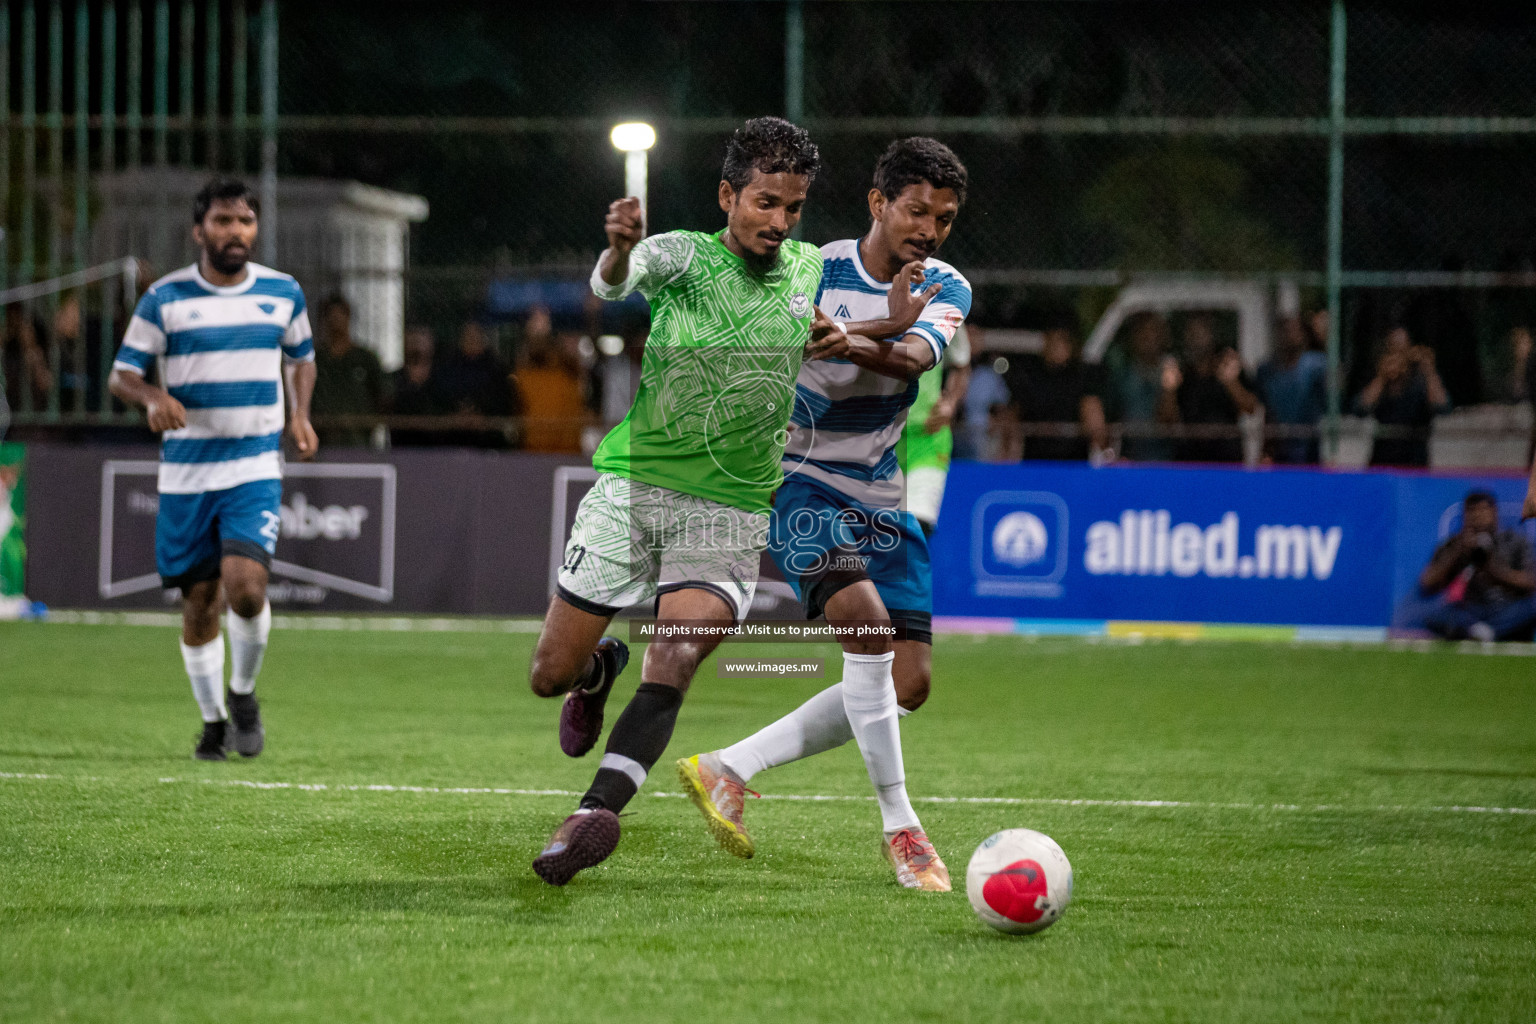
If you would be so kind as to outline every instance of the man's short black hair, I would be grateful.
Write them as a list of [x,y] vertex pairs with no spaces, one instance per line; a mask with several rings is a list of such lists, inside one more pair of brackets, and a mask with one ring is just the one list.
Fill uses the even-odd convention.
[[1495,495],[1491,492],[1481,489],[1469,491],[1464,500],[1464,508],[1479,504],[1489,505],[1497,509],[1498,501]]
[[260,217],[259,198],[255,192],[241,180],[224,177],[217,177],[208,181],[195,197],[193,207],[193,224],[201,224],[214,203],[220,201],[244,201],[258,218]]
[[961,203],[965,202],[968,173],[963,164],[951,149],[937,140],[927,137],[911,137],[893,141],[876,163],[873,185],[889,200],[895,200],[907,186],[928,182],[934,189],[945,188],[953,190]]
[[727,144],[722,177],[738,193],[750,183],[753,169],[765,174],[788,173],[806,176],[809,181],[814,179],[820,167],[819,151],[806,130],[778,117],[762,117],[749,120],[732,134]]
[[322,319],[332,308],[339,307],[343,308],[349,316],[353,313],[352,304],[339,292],[332,292],[326,296],[320,305],[319,312]]

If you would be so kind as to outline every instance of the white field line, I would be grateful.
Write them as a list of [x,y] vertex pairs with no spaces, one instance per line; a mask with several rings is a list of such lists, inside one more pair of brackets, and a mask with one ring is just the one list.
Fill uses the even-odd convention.
[[[1536,808],[1465,805],[1367,805],[1219,802],[1123,799],[923,796],[911,797],[914,803],[1010,806],[1042,806],[1295,812],[1304,813],[1333,813],[1481,814],[1511,816],[1536,816]],[[263,790],[293,790],[315,792],[373,792],[456,795],[547,796],[580,797],[581,791],[501,787],[450,787],[380,784],[349,784],[159,777],[155,781],[160,784],[183,784]],[[108,783],[133,780],[109,780],[91,776],[69,776],[39,773],[0,772],[0,780],[25,781],[59,781],[79,783]],[[863,795],[791,794],[764,794],[760,799],[799,802],[872,802],[876,797]],[[647,792],[644,796],[660,799],[683,799],[687,794],[668,792]]]

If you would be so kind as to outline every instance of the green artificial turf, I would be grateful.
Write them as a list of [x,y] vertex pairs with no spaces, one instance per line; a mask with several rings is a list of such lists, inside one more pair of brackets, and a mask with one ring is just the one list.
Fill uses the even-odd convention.
[[[533,699],[524,685],[531,635],[276,631],[261,684],[269,747],[259,759],[202,765],[189,757],[199,722],[170,628],[0,624],[0,772],[49,778],[0,778],[0,1021],[1047,1021],[1518,1021],[1536,1018],[1536,814],[1453,811],[1454,806],[1536,808],[1536,663],[1528,658],[1237,643],[1120,645],[940,637],[931,703],[902,725],[913,796],[1178,801],[1183,805],[918,803],[925,825],[959,881],[974,845],[998,828],[1035,827],[1058,839],[1075,865],[1075,900],[1059,924],[1034,937],[1003,937],[977,922],[961,890],[943,896],[900,890],[877,850],[878,813],[871,801],[748,801],[759,856],[743,863],[720,852],[678,792],[671,760],[730,742],[791,708],[826,682],[718,680],[708,664],[683,709],[673,745],[634,804],[615,857],[559,890],[539,882],[528,863],[574,802],[571,796],[443,792],[454,787],[583,790],[597,759],[567,760],[555,745],[556,703]],[[854,746],[758,776],[764,794],[867,795],[868,783]],[[438,792],[340,788],[351,785],[437,786]],[[617,690],[615,709],[639,680],[632,667]],[[732,654],[804,654],[755,644]],[[232,780],[329,788],[255,788]]]

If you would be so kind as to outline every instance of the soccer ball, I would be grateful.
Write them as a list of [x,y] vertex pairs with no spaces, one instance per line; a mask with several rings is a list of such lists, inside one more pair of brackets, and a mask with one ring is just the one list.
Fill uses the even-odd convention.
[[1003,932],[1021,934],[1037,932],[1054,923],[1066,909],[1072,894],[1072,869],[1061,847],[1047,835],[1030,829],[1011,829],[996,833],[981,843],[973,854],[967,869],[966,890],[972,907],[983,922]]

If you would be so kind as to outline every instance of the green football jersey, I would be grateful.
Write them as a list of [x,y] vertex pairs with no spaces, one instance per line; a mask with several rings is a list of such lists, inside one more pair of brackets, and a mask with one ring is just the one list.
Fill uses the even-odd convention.
[[610,286],[594,271],[591,285],[600,298],[617,299],[637,290],[651,303],[652,325],[642,358],[640,387],[628,415],[604,439],[594,454],[593,468],[754,512],[765,512],[782,478],[781,462],[799,369],[808,339],[823,262],[818,247],[786,239],[773,270],[758,274],[726,247],[721,234],[677,231],[645,238],[631,253],[629,277],[619,286]]
[[903,472],[924,467],[948,469],[953,445],[952,430],[947,425],[932,433],[927,432],[925,423],[929,414],[942,395],[944,368],[942,363],[923,373],[919,379],[919,389],[913,404],[909,409],[898,458]]

